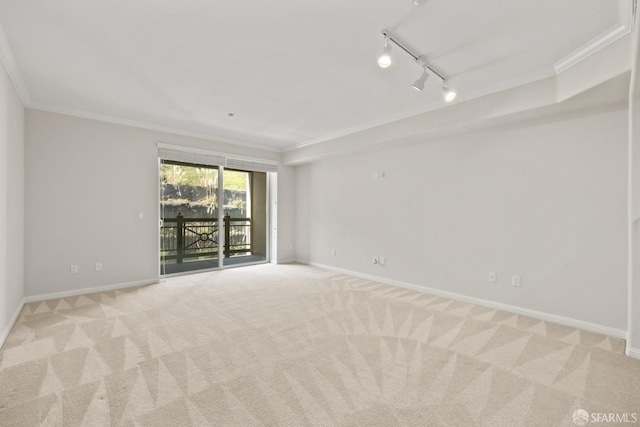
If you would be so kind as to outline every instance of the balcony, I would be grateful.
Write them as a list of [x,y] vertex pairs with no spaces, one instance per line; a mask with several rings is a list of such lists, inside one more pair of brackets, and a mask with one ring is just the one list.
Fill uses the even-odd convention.
[[[217,218],[184,218],[180,213],[174,218],[163,218],[160,232],[161,244],[161,266],[163,274],[172,274],[182,272],[205,269],[218,268],[218,261],[220,253],[219,240],[219,234],[220,230]],[[266,260],[265,255],[253,253],[251,238],[252,222],[250,218],[234,218],[228,215],[224,216],[224,246],[222,250],[223,264],[228,265]]]

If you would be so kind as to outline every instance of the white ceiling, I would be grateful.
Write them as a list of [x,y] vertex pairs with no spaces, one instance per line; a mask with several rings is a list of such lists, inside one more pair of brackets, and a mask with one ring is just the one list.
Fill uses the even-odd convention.
[[407,55],[394,48],[394,64],[384,71],[375,64],[382,47],[381,29],[389,28],[418,53],[425,54],[459,92],[459,102],[553,75],[629,31],[630,0],[429,0],[424,6],[414,7],[411,0],[279,0],[273,1],[185,0],[0,0],[0,21],[29,95],[31,107],[200,135],[220,140],[280,150],[328,139],[421,112],[443,107],[439,80],[431,75],[422,94],[410,88],[422,70]]

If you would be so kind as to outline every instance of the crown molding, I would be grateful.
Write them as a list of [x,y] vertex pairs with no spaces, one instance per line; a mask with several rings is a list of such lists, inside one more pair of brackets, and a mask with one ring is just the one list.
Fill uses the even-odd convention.
[[152,123],[144,122],[106,115],[92,113],[87,111],[47,105],[35,103],[29,106],[30,109],[65,115],[108,123],[121,125],[178,135],[207,140],[210,141],[255,149],[269,152],[282,153],[282,149],[254,144],[222,137],[211,134],[195,132],[183,129],[159,125]]
[[555,63],[553,67],[557,75],[571,68],[602,49],[625,36],[631,32],[631,27],[626,24],[617,24],[588,43],[584,45],[562,59]]
[[2,25],[0,25],[0,60],[3,64],[13,84],[16,91],[24,106],[27,107],[31,104],[31,98],[29,93],[23,80],[4,31]]
[[612,43],[632,32],[634,24],[634,4],[635,0],[618,0],[619,23],[609,29],[555,63],[554,68],[556,74],[560,74],[570,68]]

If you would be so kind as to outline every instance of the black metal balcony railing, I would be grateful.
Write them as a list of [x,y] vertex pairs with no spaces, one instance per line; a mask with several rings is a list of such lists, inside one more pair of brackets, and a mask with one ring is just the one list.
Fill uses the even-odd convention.
[[[197,259],[216,258],[219,254],[219,230],[217,218],[185,218],[180,214],[175,218],[163,218],[161,229],[161,255],[163,262],[174,260],[178,263],[182,263],[186,259],[193,258]],[[224,257],[228,258],[235,254],[251,254],[251,245],[250,232],[251,222],[250,218],[232,218],[226,214],[224,218]]]

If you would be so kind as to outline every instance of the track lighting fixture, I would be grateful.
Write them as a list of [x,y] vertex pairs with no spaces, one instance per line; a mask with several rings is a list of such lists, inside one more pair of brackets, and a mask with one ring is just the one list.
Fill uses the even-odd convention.
[[455,99],[457,95],[455,91],[447,87],[447,85],[445,81],[442,88],[443,95],[446,102],[451,102]]
[[423,72],[419,79],[414,82],[412,86],[415,89],[420,92],[424,89],[424,86],[425,82],[429,76],[426,67],[423,67]]
[[382,53],[378,59],[378,65],[382,68],[388,68],[391,64],[392,63],[391,58],[391,43],[389,42],[389,38],[385,38],[385,44]]
[[[391,43],[395,44],[403,51],[412,57],[417,63],[423,67],[423,74],[413,83],[412,87],[420,92],[424,89],[424,85],[430,73],[435,75],[442,80],[443,84],[442,90],[444,98],[446,102],[452,102],[456,97],[456,92],[447,86],[447,79],[440,73],[433,68],[428,62],[426,57],[415,53],[404,43],[400,41],[396,35],[392,34],[387,30],[383,30],[382,33],[385,38],[385,43],[382,55],[378,58],[378,65],[382,68],[388,68],[391,64]],[[423,3],[427,0],[414,0],[414,4]]]

